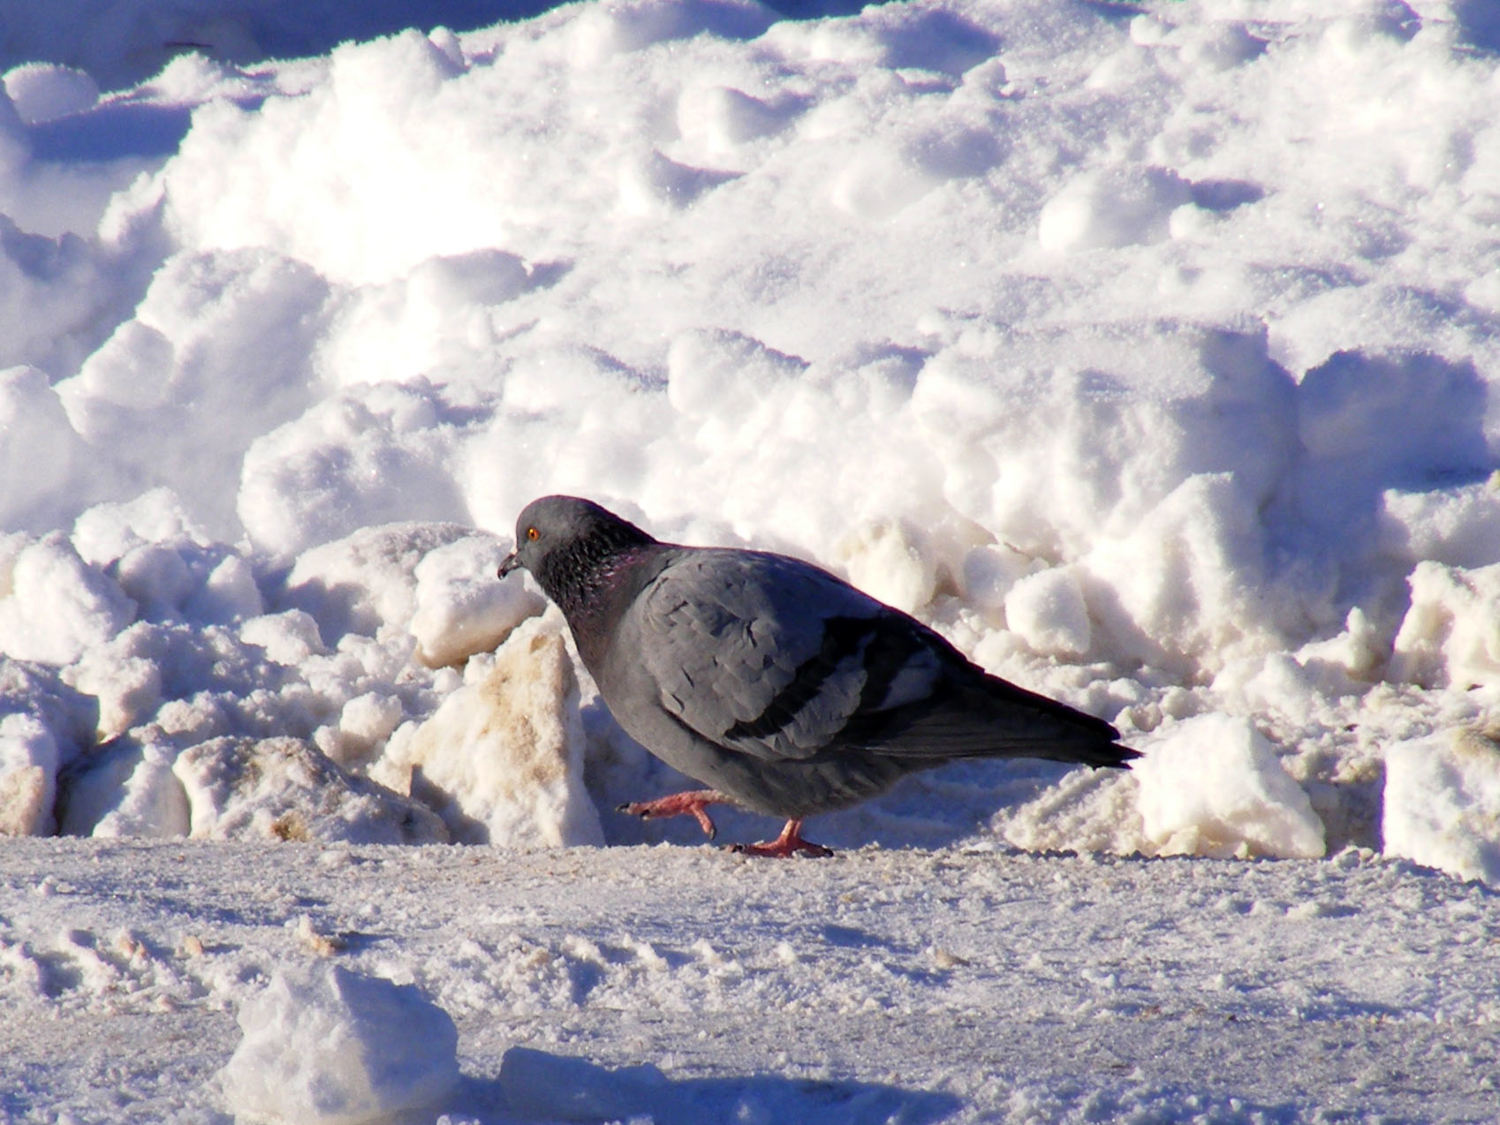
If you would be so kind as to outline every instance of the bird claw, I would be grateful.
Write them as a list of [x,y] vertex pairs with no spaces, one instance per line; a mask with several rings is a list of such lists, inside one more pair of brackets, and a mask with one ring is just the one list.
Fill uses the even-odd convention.
[[675,794],[649,801],[626,803],[616,806],[616,811],[646,819],[662,818],[679,815],[693,815],[708,839],[713,840],[717,834],[716,827],[705,809],[708,804],[723,802],[724,798],[715,791],[697,791]]
[[832,857],[835,853],[831,849],[808,841],[800,835],[801,820],[790,820],[777,839],[755,844],[737,844],[728,846],[726,850],[734,854],[772,858],[788,858],[799,853],[818,858]]

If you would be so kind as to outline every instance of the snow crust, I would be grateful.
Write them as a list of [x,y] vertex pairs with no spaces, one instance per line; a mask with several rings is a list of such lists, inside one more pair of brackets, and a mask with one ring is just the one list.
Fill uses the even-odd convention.
[[[617,730],[534,588],[493,578],[519,508],[545,491],[584,492],[669,538],[780,549],[814,559],[941,629],[988,669],[1107,717],[1148,757],[1138,774],[1091,778],[1030,764],[954,766],[818,825],[835,846],[992,844],[1153,854],[1306,856],[1368,846],[1494,882],[1498,835],[1487,783],[1451,755],[1492,727],[1500,676],[1500,511],[1494,386],[1500,366],[1500,67],[1481,5],[1211,0],[1127,9],[1055,0],[932,0],[794,20],[745,0],[592,1],[465,32],[426,27],[327,45],[319,8],[160,2],[127,26],[91,16],[68,48],[26,6],[5,40],[0,166],[0,828],[9,834],[580,844],[694,840],[690,825],[637,825],[610,810],[677,781]],[[726,834],[767,827],[729,816]]]

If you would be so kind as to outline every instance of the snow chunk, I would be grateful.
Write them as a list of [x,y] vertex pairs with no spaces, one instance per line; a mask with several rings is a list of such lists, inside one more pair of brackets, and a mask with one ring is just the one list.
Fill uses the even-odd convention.
[[265,990],[244,1002],[237,1017],[244,1036],[221,1075],[227,1104],[235,1115],[299,1125],[372,1125],[403,1120],[414,1110],[436,1106],[458,1083],[457,1031],[451,1017],[415,987],[355,973],[338,965],[316,962],[278,969]]
[[411,619],[411,632],[417,641],[417,658],[432,668],[458,664],[473,654],[493,650],[522,620],[540,614],[547,606],[543,597],[520,581],[501,582],[496,573],[506,551],[499,539],[476,535],[431,550],[416,567],[415,610]]
[[472,529],[455,524],[405,523],[363,528],[349,536],[302,553],[288,577],[286,601],[316,619],[324,642],[331,645],[348,632],[375,637],[383,628],[408,629],[418,608],[418,565],[428,553],[476,534]]
[[1411,682],[1426,687],[1489,685],[1500,681],[1500,563],[1468,571],[1430,561],[1419,562],[1408,578],[1412,601],[1395,639],[1389,677],[1396,682]]
[[58,670],[43,665],[9,659],[0,661],[0,715],[19,713],[32,715],[58,740],[65,762],[93,743],[99,720],[99,705],[90,693],[81,692],[67,682]]
[[235,510],[255,545],[287,560],[308,549],[353,534],[366,527],[409,520],[468,520],[448,463],[451,439],[442,393],[420,378],[408,386],[385,383],[354,386],[256,439],[245,452]]
[[836,547],[834,560],[845,568],[849,581],[863,591],[880,600],[909,613],[915,613],[932,601],[938,585],[937,566],[921,536],[902,521],[877,521],[859,526],[843,538]]
[[0,836],[49,835],[54,830],[53,805],[56,793],[56,782],[61,756],[56,741],[46,727],[31,715],[10,714],[0,718]]
[[173,838],[191,834],[191,812],[185,787],[173,772],[173,762],[177,752],[175,747],[155,745],[140,746],[125,738],[110,747],[70,782],[66,792],[61,827],[69,835],[90,835],[100,838]]
[[1004,603],[1007,623],[1033,651],[1043,655],[1076,658],[1087,653],[1092,643],[1092,630],[1082,589],[1072,568],[1059,566],[1017,580],[1005,596]]
[[449,836],[441,821],[424,807],[365,778],[349,773],[302,740],[286,737],[263,739],[220,737],[190,747],[177,757],[171,769],[186,790],[191,813],[191,836],[219,839],[246,838],[339,841],[355,843],[445,843]]
[[456,839],[472,843],[568,845],[604,842],[596,811],[583,786],[582,758],[585,739],[578,707],[578,686],[561,633],[561,616],[555,609],[518,627],[491,660],[479,656],[470,660],[470,682],[447,698],[429,720],[417,727],[404,727],[393,735],[382,758],[371,768],[371,776],[437,807]]
[[668,352],[668,400],[679,413],[696,420],[715,419],[739,425],[780,388],[800,374],[807,366],[802,360],[777,352],[754,339],[735,332],[720,330],[695,330],[674,338]]
[[1223,714],[1205,714],[1174,725],[1132,768],[1140,784],[1139,806],[1146,836],[1160,854],[1197,854],[1222,858],[1266,855],[1287,858],[1317,858],[1325,853],[1324,829],[1305,792],[1283,769],[1267,741],[1247,720]]
[[18,659],[57,665],[71,664],[92,646],[103,644],[130,623],[136,608],[115,583],[86,564],[63,534],[55,533],[28,544],[9,557],[0,543],[0,653]]
[[1387,751],[1383,814],[1384,852],[1388,855],[1405,857],[1467,879],[1477,879],[1500,886],[1500,746],[1489,733],[1466,728],[1393,744]]
[[6,71],[3,80],[5,93],[11,99],[22,121],[28,124],[42,123],[87,110],[98,102],[100,92],[95,80],[83,71],[49,63],[29,63]]
[[302,664],[311,656],[325,652],[317,620],[310,614],[298,608],[279,613],[258,616],[244,622],[239,629],[240,640],[246,645],[263,649],[268,660],[286,666],[296,666]]
[[264,605],[250,563],[223,544],[214,543],[185,512],[180,497],[170,488],[155,488],[123,503],[103,502],[84,511],[74,524],[73,542],[82,559],[114,576],[126,594],[137,603],[140,615],[151,620],[184,619],[197,623],[226,622],[261,614]]
[[1191,186],[1169,170],[1152,167],[1125,167],[1087,174],[1075,179],[1042,207],[1037,235],[1044,250],[1062,252],[1155,243],[1168,237],[1168,221],[1173,210],[1191,202]]
[[73,686],[97,699],[97,733],[101,741],[120,736],[155,710],[163,700],[163,661],[168,647],[160,627],[137,622],[102,645],[90,648],[76,663],[65,669],[64,676]]
[[704,89],[688,89],[678,98],[677,124],[684,137],[701,145],[710,153],[727,153],[761,137],[772,135],[784,129],[800,107],[772,105],[733,87],[714,86]]
[[1458,567],[1477,568],[1500,559],[1500,477],[1456,489],[1410,491],[1388,490],[1381,497],[1382,542],[1393,554],[1399,551],[1414,560],[1430,560]]
[[[315,399],[318,383],[311,369],[314,346],[322,330],[329,285],[304,264],[262,249],[218,254],[184,254],[171,257],[154,276],[132,319],[125,322],[56,388],[74,428],[97,449],[106,451],[112,476],[171,485],[214,531],[229,539],[236,529],[234,504],[242,457],[251,444],[267,431],[302,414]],[[202,456],[205,441],[216,451],[213,457]]]
[[51,524],[59,509],[66,510],[85,459],[82,441],[71,426],[62,403],[44,372],[34,367],[15,367],[0,372],[0,453],[0,526],[9,529]]

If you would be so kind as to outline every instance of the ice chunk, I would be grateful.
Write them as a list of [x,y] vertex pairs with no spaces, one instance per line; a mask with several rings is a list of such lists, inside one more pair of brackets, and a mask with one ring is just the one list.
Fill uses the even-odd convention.
[[243,1002],[237,1016],[243,1037],[221,1076],[226,1101],[236,1116],[295,1125],[371,1125],[407,1120],[413,1111],[437,1106],[458,1083],[457,1030],[450,1015],[426,998],[416,986],[359,974],[338,965],[316,962],[279,968],[265,989]]
[[1146,836],[1159,854],[1193,854],[1220,857],[1267,855],[1288,858],[1312,858],[1325,854],[1324,829],[1305,792],[1280,765],[1266,739],[1247,720],[1213,712],[1167,727],[1163,736],[1146,748],[1146,756],[1132,767],[1140,785],[1139,806]]
[[417,727],[404,727],[392,736],[383,755],[370,769],[371,776],[437,807],[456,839],[474,843],[568,845],[604,842],[596,811],[582,784],[584,734],[578,710],[578,686],[562,636],[560,614],[555,610],[518,626],[490,661],[478,656],[470,661],[470,682],[448,697],[429,720]]
[[1465,879],[1479,879],[1491,885],[1500,885],[1500,746],[1487,732],[1466,728],[1444,731],[1421,738],[1396,743],[1387,750],[1383,813],[1384,852],[1444,870]]

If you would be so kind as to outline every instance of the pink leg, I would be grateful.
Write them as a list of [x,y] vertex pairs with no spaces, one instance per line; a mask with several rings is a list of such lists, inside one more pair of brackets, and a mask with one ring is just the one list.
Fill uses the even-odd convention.
[[791,819],[787,823],[777,840],[748,845],[734,845],[730,850],[736,853],[763,857],[784,858],[792,856],[800,852],[816,857],[828,857],[834,854],[832,850],[804,839],[801,835],[802,819]]
[[683,792],[648,801],[623,804],[617,807],[617,811],[647,819],[662,818],[679,815],[693,815],[710,841],[716,837],[716,828],[705,809],[709,804],[731,803],[730,799],[714,790],[700,790]]

